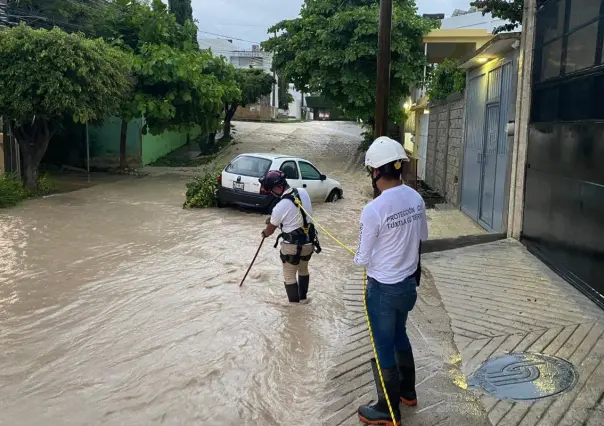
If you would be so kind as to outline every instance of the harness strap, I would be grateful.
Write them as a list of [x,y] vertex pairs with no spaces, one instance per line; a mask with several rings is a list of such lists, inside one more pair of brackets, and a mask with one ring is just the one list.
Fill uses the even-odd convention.
[[[314,225],[308,221],[307,215],[302,207],[302,203],[299,197],[299,193],[296,188],[292,188],[292,192],[282,196],[281,199],[288,199],[297,207],[303,222],[303,226],[290,233],[280,233],[277,238],[273,248],[277,248],[281,239],[287,240],[285,235],[291,235],[301,229],[305,237],[305,244],[301,245],[298,243],[301,241],[287,241],[291,243],[297,243],[297,251],[296,255],[285,255],[281,254],[281,261],[295,265],[299,264],[300,260],[309,261],[312,255],[302,256],[301,255],[302,246],[306,244],[313,244],[313,252],[318,254],[322,251],[316,231],[314,231]],[[281,224],[281,230],[283,227]]]

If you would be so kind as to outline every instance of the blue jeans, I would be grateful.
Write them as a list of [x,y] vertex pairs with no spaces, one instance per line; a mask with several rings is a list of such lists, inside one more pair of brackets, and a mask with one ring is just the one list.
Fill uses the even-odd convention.
[[368,277],[367,284],[367,307],[379,361],[381,368],[392,368],[396,366],[395,351],[405,351],[412,348],[407,334],[406,325],[408,314],[413,308],[417,300],[417,283],[416,278],[412,276],[397,284],[383,284],[372,278]]

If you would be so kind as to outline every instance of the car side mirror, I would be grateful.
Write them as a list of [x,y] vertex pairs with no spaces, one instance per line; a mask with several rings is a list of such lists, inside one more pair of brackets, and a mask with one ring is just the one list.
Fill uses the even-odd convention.
[[327,176],[323,174],[320,175],[320,180],[323,181],[325,181],[327,178]]

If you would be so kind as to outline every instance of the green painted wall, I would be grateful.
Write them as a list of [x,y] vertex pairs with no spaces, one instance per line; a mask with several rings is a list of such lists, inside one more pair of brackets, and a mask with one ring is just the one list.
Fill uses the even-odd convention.
[[[147,165],[185,145],[187,141],[187,132],[168,132],[155,136],[150,134],[142,135],[143,119],[135,119],[128,124],[127,139],[127,155],[129,161],[143,165]],[[101,124],[89,126],[91,159],[95,159],[95,165],[114,165],[117,160],[119,163],[120,145],[121,119],[114,117],[108,117]],[[201,134],[200,127],[191,131],[191,140]]]
[[[108,117],[99,125],[89,125],[90,149],[91,157],[119,156],[120,152],[121,119],[114,117]],[[142,123],[141,119],[132,120],[128,125],[127,138],[127,156],[133,158],[141,159],[140,147],[140,138]]]
[[[143,165],[147,165],[183,146],[187,143],[187,132],[174,132],[170,131],[156,136],[149,134],[143,135],[142,150],[142,161]],[[200,129],[199,128],[191,130],[191,139],[193,139],[200,134]]]

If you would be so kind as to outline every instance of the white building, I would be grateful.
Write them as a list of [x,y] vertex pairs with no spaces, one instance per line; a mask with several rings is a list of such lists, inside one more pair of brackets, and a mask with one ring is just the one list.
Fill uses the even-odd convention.
[[[202,49],[210,49],[215,56],[222,56],[236,68],[250,68],[261,69],[277,78],[276,74],[272,71],[273,53],[262,51],[259,45],[253,45],[251,49],[245,49],[234,44],[232,40],[223,39],[219,38],[209,39],[198,38],[199,47]],[[267,102],[273,109],[274,118],[276,117],[278,108],[279,92],[278,84],[275,84]]]

